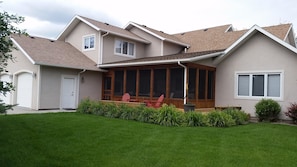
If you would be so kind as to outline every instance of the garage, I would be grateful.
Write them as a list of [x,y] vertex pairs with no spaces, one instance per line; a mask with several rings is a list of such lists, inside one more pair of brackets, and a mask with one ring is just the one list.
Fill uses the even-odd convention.
[[32,88],[33,78],[31,73],[22,73],[17,76],[17,84],[16,88],[17,98],[17,102],[18,106],[31,108],[32,104]]

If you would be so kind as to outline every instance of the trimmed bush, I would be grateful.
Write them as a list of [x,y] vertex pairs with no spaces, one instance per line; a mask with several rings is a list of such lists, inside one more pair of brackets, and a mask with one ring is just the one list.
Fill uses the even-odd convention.
[[95,102],[92,102],[88,97],[87,99],[83,99],[80,103],[76,111],[80,113],[92,114],[93,113],[92,110],[92,104]]
[[175,106],[171,105],[163,104],[161,108],[159,109],[159,113],[157,115],[157,119],[155,123],[160,124],[158,125],[169,126],[180,126],[183,121],[181,110],[180,112]]
[[137,121],[148,123],[155,123],[157,119],[158,112],[157,109],[153,108],[147,107],[143,105],[144,106],[141,106],[137,107],[137,111],[139,112],[137,119]]
[[232,119],[234,119],[236,125],[240,125],[247,124],[249,120],[249,115],[244,112],[237,109],[229,108],[226,109],[222,111],[232,117]]
[[185,115],[185,122],[186,126],[192,126],[190,127],[197,126],[208,126],[208,120],[206,115],[199,112],[186,112]]
[[86,99],[82,100],[77,109],[77,112],[98,115],[113,118],[119,118],[129,120],[134,120],[147,123],[151,123],[158,124],[164,126],[190,126],[194,127],[199,126],[224,127],[229,127],[229,126],[245,124],[249,121],[249,116],[243,112],[239,110],[235,109],[228,109],[223,111],[215,111],[205,114],[198,112],[189,112],[183,113],[173,105],[163,104],[161,108],[157,109],[147,107],[143,105],[135,107],[128,106],[127,104],[118,104],[110,102],[97,102]]
[[296,103],[291,103],[287,110],[289,111],[285,112],[285,115],[291,118],[296,125],[297,123],[297,103],[295,102]]
[[261,121],[268,121],[273,122],[271,121],[276,121],[278,120],[278,116],[281,110],[281,108],[279,104],[275,101],[271,99],[262,99],[262,100],[258,102],[255,106],[256,110],[256,114],[260,122]]
[[207,114],[209,125],[209,126],[216,127],[229,127],[235,125],[235,120],[228,114],[224,112],[218,111],[213,111]]

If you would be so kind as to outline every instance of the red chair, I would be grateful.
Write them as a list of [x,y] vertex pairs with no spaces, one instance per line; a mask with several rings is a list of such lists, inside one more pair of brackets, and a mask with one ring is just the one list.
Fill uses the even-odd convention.
[[146,104],[146,106],[151,107],[157,108],[161,107],[162,104],[164,100],[164,94],[162,94],[158,99],[157,101],[144,101]]
[[122,97],[122,101],[127,102],[131,101],[130,100],[130,94],[129,93],[125,93]]

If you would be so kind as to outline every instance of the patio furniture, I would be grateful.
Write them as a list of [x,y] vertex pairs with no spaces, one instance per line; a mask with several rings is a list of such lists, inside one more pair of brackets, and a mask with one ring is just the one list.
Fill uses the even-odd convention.
[[122,101],[127,102],[131,101],[130,100],[130,94],[129,93],[125,93],[122,97]]
[[149,101],[144,101],[146,105],[146,106],[151,107],[157,108],[161,107],[162,104],[164,100],[164,94],[162,94],[158,99],[157,101],[151,101],[153,100]]

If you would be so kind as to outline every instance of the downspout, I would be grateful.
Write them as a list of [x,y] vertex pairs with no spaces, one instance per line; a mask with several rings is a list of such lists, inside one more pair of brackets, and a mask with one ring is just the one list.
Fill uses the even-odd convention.
[[80,83],[82,82],[81,75],[83,73],[87,71],[86,69],[81,69],[83,70],[79,72],[78,75],[78,82],[77,91],[77,95],[76,100],[78,105],[80,94]]
[[109,32],[104,33],[106,34],[101,35],[100,44],[100,59],[98,64],[102,64],[103,60],[103,38],[108,35],[109,35]]
[[178,65],[184,68],[184,104],[188,103],[187,102],[187,87],[188,89],[187,80],[187,67],[184,65],[180,63],[182,62],[178,61]]

